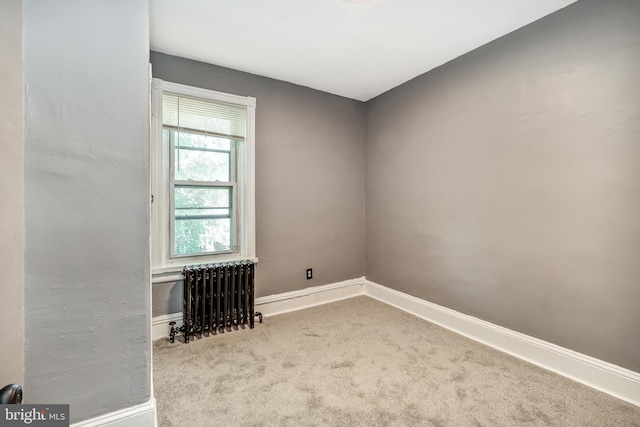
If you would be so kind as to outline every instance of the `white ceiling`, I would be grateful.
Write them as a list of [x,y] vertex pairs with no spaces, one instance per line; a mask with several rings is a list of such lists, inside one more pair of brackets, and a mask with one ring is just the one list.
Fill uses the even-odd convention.
[[354,99],[365,101],[478,47],[570,4],[576,0],[373,0],[358,5],[340,0],[150,0],[151,50],[197,60],[286,81]]

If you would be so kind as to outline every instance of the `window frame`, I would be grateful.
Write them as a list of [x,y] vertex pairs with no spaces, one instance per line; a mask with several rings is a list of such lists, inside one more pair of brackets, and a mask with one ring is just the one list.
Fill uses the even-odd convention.
[[[151,87],[151,139],[150,143],[151,195],[151,257],[153,274],[177,272],[187,265],[248,259],[257,262],[255,250],[255,116],[256,98],[241,96],[169,82],[154,78]],[[180,185],[181,181],[174,181],[173,168],[174,145],[163,143],[162,96],[164,92],[177,95],[242,106],[246,108],[246,134],[245,141],[233,141],[232,157],[235,161],[235,183],[232,189],[232,247],[230,251],[193,255],[175,255],[173,246],[174,232],[173,192],[176,182]],[[225,183],[224,187],[228,187],[230,183]]]

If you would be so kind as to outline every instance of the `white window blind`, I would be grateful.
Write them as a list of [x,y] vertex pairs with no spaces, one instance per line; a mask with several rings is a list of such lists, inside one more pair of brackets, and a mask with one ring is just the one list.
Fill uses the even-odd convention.
[[214,136],[219,136],[241,141],[246,139],[246,107],[197,99],[166,93],[162,97],[163,124],[165,128],[172,128],[180,130],[200,132]]

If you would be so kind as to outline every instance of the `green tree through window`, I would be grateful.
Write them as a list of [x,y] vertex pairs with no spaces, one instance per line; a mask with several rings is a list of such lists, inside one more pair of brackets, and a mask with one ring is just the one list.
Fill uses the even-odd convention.
[[174,201],[174,253],[179,256],[226,251],[232,250],[233,240],[232,220],[234,168],[232,150],[234,142],[230,139],[183,131],[165,129],[165,139],[173,147]]

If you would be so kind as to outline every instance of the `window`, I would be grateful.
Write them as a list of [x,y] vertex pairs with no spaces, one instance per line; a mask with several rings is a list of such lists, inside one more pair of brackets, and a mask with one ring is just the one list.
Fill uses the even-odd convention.
[[152,87],[152,129],[151,133],[152,191],[152,258],[154,273],[174,271],[188,264],[255,258],[254,189],[254,131],[255,99],[186,86],[154,79]]

